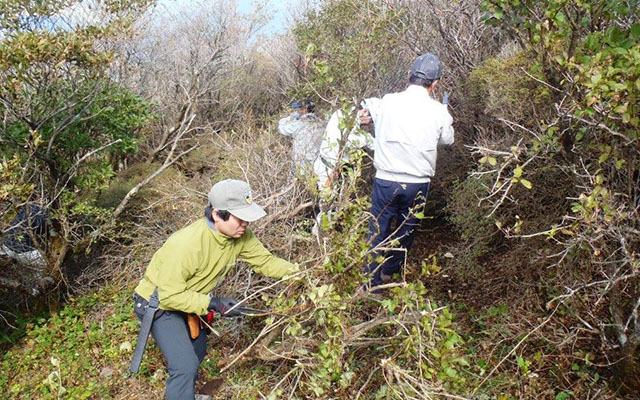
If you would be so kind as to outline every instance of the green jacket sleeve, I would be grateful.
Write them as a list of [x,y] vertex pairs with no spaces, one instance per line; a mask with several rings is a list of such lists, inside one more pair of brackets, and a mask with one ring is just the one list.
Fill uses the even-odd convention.
[[252,231],[248,230],[245,234],[244,242],[239,258],[247,262],[256,272],[269,277],[276,278],[281,278],[299,271],[298,266],[283,259],[277,257],[270,253],[255,236]]
[[188,290],[187,280],[194,275],[200,263],[198,256],[199,252],[187,246],[172,246],[176,243],[166,243],[151,262],[155,266],[148,272],[152,281],[157,284],[160,303],[160,308],[168,310],[175,310],[188,313],[205,314],[209,304],[209,295]]

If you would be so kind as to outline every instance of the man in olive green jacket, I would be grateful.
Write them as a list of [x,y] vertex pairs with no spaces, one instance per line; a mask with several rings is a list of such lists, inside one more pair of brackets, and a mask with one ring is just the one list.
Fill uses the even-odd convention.
[[238,303],[235,299],[210,297],[210,293],[233,267],[237,259],[245,260],[256,272],[269,277],[279,278],[299,272],[298,266],[273,255],[264,247],[248,227],[248,223],[265,216],[264,210],[252,201],[251,189],[246,182],[227,179],[214,185],[209,194],[209,204],[205,211],[205,218],[200,219],[170,236],[160,249],[156,251],[141,281],[135,289],[135,311],[141,321],[155,289],[160,303],[151,327],[151,333],[167,360],[169,376],[166,386],[166,399],[194,399],[195,382],[199,366],[206,353],[206,330],[201,330],[198,337],[191,339],[185,317],[188,312],[203,315],[212,310],[230,317],[238,314],[233,310],[227,311]]

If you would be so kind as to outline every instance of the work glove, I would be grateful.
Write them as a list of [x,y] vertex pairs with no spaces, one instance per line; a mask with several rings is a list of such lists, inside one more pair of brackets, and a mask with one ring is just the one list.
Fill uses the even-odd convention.
[[237,299],[230,298],[226,298],[210,297],[210,303],[208,309],[209,311],[213,311],[218,313],[225,317],[233,317],[241,315],[238,308],[228,311],[238,303]]
[[283,281],[298,281],[302,280],[305,276],[303,276],[305,275],[300,273],[301,271],[300,265],[297,263],[293,263],[294,267],[288,274],[284,275],[281,279]]

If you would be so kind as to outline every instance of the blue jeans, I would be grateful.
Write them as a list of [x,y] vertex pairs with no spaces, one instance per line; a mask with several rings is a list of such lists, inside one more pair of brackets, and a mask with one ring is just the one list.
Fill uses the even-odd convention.
[[[377,250],[372,253],[373,261],[365,267],[365,273],[371,274],[371,286],[377,286],[382,284],[381,273],[392,275],[400,271],[404,265],[405,255],[410,249],[415,235],[415,230],[421,221],[413,215],[417,212],[423,211],[430,183],[400,183],[376,178],[373,186],[371,213],[373,217],[369,224],[369,238],[371,249],[373,249],[385,240],[389,239],[382,247],[389,247],[390,241],[398,240],[397,250]],[[385,259],[381,264],[374,260],[381,256]],[[392,230],[392,223],[395,219],[395,225]]]
[[[168,366],[169,378],[166,384],[165,395],[168,400],[195,399],[195,384],[200,364],[206,354],[206,347],[207,329],[201,329],[199,336],[195,339],[190,338],[189,330],[184,313],[175,311],[157,310],[151,329],[151,334],[165,357]],[[134,307],[137,316],[141,321],[148,301],[136,295]]]

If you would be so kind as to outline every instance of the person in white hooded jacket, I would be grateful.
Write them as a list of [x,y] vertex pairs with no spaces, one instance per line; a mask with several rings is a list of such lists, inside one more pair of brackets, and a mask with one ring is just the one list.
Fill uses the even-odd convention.
[[[331,114],[324,133],[317,157],[312,166],[317,179],[317,187],[323,199],[340,193],[340,181],[344,167],[349,165],[352,150],[365,148],[373,150],[374,140],[370,133],[360,127],[371,122],[371,116],[365,116],[359,109],[353,128],[348,130],[346,121],[348,117],[343,110],[337,110]],[[316,217],[316,222],[311,232],[317,236],[324,216],[330,217],[332,211],[326,204],[321,201],[319,212]],[[380,99],[373,97],[365,99],[361,103],[362,109],[376,109]],[[350,111],[355,112],[355,105]]]
[[[372,249],[386,247],[394,241],[398,240],[398,248],[391,251],[373,251],[373,259],[364,269],[371,277],[370,283],[362,288],[368,290],[387,281],[403,267],[406,252],[411,248],[418,220],[414,213],[423,210],[431,179],[436,172],[437,145],[448,145],[454,142],[453,120],[446,106],[433,98],[435,89],[442,75],[441,63],[435,55],[427,53],[416,59],[411,68],[408,88],[402,92],[385,95],[376,108],[369,110],[375,126],[374,164],[376,172],[372,197],[371,213],[373,217],[369,225],[369,237]],[[392,223],[395,219],[396,229],[392,229]]]
[[[353,128],[347,133],[345,128],[341,127],[344,119],[346,118],[342,110],[337,110],[330,117],[325,130],[319,149],[319,153],[313,165],[314,171],[318,179],[317,185],[319,190],[321,191],[330,186],[332,176],[339,172],[335,169],[340,167],[340,162],[345,163],[349,163],[350,151],[354,149],[368,148],[373,150],[374,138],[366,131],[360,128],[361,121],[359,117],[356,118],[356,123]],[[380,102],[379,98],[372,97],[366,99],[361,102],[363,109],[368,109],[375,110]]]
[[306,99],[305,101],[292,103],[292,107],[295,111],[290,115],[279,120],[278,127],[278,131],[283,135],[292,138],[292,162],[288,178],[289,182],[293,181],[298,173],[305,175],[310,171],[316,158],[323,131],[323,121],[314,112],[314,106],[312,100]]

